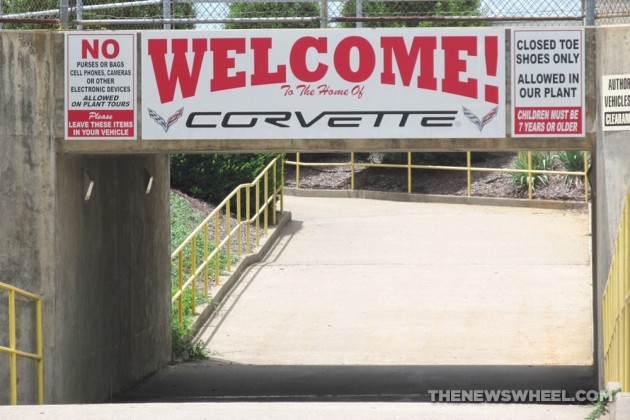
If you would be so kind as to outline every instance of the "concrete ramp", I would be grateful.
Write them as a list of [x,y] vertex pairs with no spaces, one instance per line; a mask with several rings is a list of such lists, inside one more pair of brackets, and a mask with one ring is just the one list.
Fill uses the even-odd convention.
[[287,197],[287,206],[294,218],[265,262],[250,269],[221,312],[203,330],[202,339],[217,358],[243,364],[292,365],[592,365],[592,311],[589,225],[587,212],[363,200]]
[[320,400],[427,401],[431,389],[562,389],[573,395],[577,390],[594,388],[589,218],[587,211],[394,202],[369,200],[287,197],[286,207],[294,217],[264,262],[250,268],[213,319],[202,330],[201,337],[213,357],[211,361],[169,367],[125,397],[134,400]]

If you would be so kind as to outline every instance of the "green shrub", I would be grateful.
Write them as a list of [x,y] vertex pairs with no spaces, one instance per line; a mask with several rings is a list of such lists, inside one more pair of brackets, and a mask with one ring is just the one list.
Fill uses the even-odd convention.
[[[240,184],[251,182],[276,155],[272,154],[224,154],[190,155],[178,154],[171,156],[171,186],[189,195],[202,200],[218,204]],[[270,176],[269,181],[271,187],[273,181]],[[277,176],[281,169],[277,168]]]
[[[557,155],[558,159],[561,163],[566,171],[573,172],[584,172],[584,151],[564,151]],[[582,176],[570,175],[563,176],[565,183],[568,187],[577,187],[583,185],[584,178]],[[590,163],[590,156],[589,158],[589,165]]]
[[190,334],[192,324],[192,320],[190,317],[186,317],[183,326],[179,328],[176,316],[172,320],[171,324],[172,338],[172,356],[173,360],[189,361],[192,360],[202,360],[208,358],[208,353],[205,348],[204,343],[200,340],[193,340]]
[[[514,172],[510,174],[510,180],[511,184],[515,190],[520,191],[528,190],[528,186],[531,181],[533,190],[538,185],[547,185],[549,181],[549,178],[547,174],[532,174],[531,179],[526,172]],[[553,167],[555,156],[549,152],[532,152],[532,170],[551,170]],[[515,169],[527,171],[528,169],[528,152],[518,152],[515,164]]]

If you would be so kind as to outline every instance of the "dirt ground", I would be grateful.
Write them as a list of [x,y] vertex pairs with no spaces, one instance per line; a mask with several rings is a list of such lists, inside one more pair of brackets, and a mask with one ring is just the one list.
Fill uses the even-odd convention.
[[[412,193],[459,196],[467,195],[466,171],[442,170],[426,170],[414,169],[412,173]],[[363,190],[407,192],[407,170],[402,168],[367,168],[356,166],[355,171],[355,189]],[[527,190],[519,191],[514,188],[511,182],[510,174],[498,172],[472,172],[471,196],[513,198],[527,198],[528,194]],[[300,189],[350,189],[351,171],[349,167],[302,167],[300,171]],[[536,199],[581,201],[585,200],[583,183],[569,185],[563,176],[555,175],[549,177],[547,185],[537,185],[532,196]],[[492,153],[485,155],[481,161],[473,161],[472,167],[501,168],[514,168],[516,153]],[[296,182],[294,165],[285,165],[285,186],[295,188]],[[349,161],[348,154],[329,155],[322,159],[327,162],[338,162]],[[382,155],[373,154],[368,158],[377,163]],[[556,164],[553,170],[563,170],[560,165]],[[308,161],[308,156],[302,155],[301,161]]]

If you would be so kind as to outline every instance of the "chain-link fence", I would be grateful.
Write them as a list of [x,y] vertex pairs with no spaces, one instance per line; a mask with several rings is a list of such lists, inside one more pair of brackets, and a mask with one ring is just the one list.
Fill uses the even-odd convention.
[[626,0],[368,0],[305,0],[270,2],[255,0],[233,0],[215,1],[193,0],[0,0],[0,24],[3,29],[45,27],[110,29],[121,28],[155,29],[159,28],[194,29],[266,28],[289,27],[296,28],[339,27],[380,27],[465,26],[566,25],[630,23],[630,1]]

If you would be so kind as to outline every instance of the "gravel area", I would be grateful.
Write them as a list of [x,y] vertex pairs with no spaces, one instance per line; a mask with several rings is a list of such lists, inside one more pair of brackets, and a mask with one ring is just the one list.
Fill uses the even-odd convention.
[[[467,194],[466,172],[449,170],[422,170],[414,169],[412,173],[412,193],[462,196]],[[355,189],[366,190],[407,192],[407,169],[389,168],[369,168],[355,167]],[[350,189],[351,172],[349,167],[302,167],[300,171],[300,189]],[[517,191],[511,186],[509,173],[491,172],[473,172],[471,190],[472,196],[508,198],[527,198],[528,191]],[[547,185],[537,185],[532,196],[536,199],[584,201],[584,185],[567,185],[563,176],[551,176]],[[473,167],[513,168],[516,157],[515,153],[490,153],[483,161],[473,162]],[[285,186],[295,188],[296,183],[294,166],[286,165]],[[350,161],[347,155],[336,155],[328,154],[325,161],[332,162]],[[376,162],[380,161],[382,154],[372,154],[369,159]],[[555,170],[563,169],[556,166]]]

